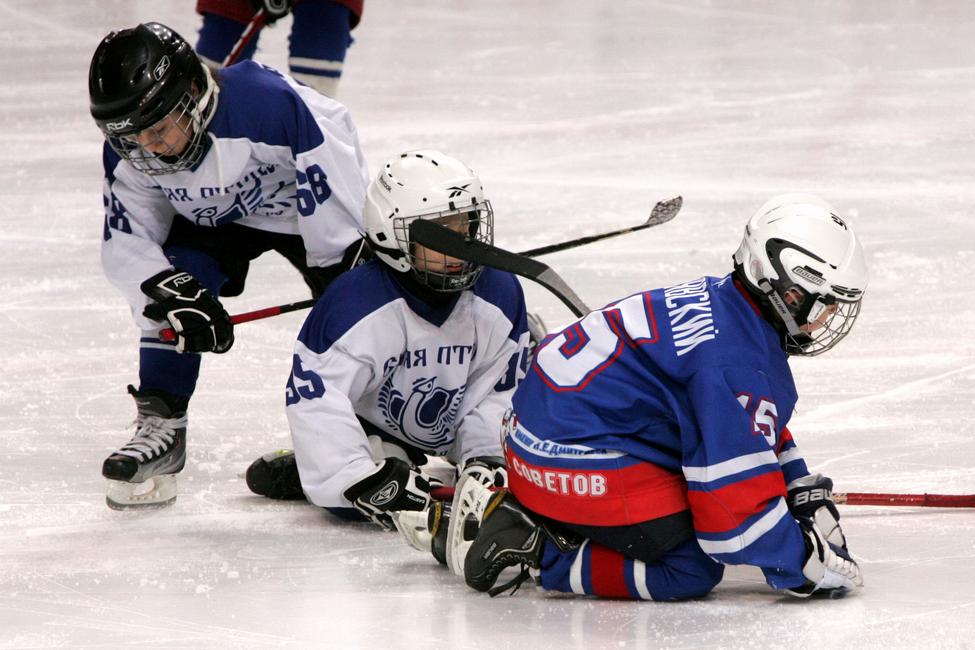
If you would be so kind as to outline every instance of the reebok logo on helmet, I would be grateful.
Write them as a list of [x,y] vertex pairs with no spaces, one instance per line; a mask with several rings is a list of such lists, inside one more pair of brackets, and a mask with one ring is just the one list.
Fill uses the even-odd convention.
[[168,56],[164,55],[156,66],[153,71],[153,76],[155,80],[159,81],[169,68],[170,66],[170,60]]
[[118,122],[108,122],[105,124],[105,128],[110,131],[118,131],[132,126],[131,118],[126,118],[125,120]]

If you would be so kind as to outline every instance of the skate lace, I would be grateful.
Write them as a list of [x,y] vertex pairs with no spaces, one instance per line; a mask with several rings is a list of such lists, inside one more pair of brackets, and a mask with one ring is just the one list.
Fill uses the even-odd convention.
[[514,595],[525,581],[531,578],[529,566],[523,562],[520,566],[520,570],[519,574],[507,582],[499,586],[495,586],[488,590],[489,596],[493,598],[511,589],[510,595]]
[[150,459],[167,451],[175,443],[176,429],[187,427],[187,417],[173,418],[165,418],[157,416],[140,416],[129,426],[135,426],[136,430],[133,439],[116,453],[142,460]]

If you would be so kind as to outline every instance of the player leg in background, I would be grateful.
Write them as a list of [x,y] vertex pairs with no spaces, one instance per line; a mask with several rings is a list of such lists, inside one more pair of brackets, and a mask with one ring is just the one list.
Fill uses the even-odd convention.
[[294,5],[292,27],[289,40],[289,70],[293,77],[329,97],[336,97],[347,51],[352,42],[350,32],[358,17],[346,4],[329,0],[305,0]]
[[[253,13],[249,2],[230,3],[201,0],[197,4],[197,10],[203,17],[198,39],[195,48],[204,63],[213,69],[219,69],[227,56],[239,40]],[[260,33],[252,38],[239,57],[237,61],[251,59],[256,51]]]

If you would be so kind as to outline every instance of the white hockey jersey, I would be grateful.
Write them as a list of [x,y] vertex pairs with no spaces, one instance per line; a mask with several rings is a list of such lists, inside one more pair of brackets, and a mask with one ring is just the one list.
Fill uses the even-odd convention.
[[141,329],[154,329],[153,323],[141,315],[148,300],[138,288],[146,278],[172,267],[162,249],[174,218],[186,218],[198,226],[213,227],[234,223],[265,231],[302,236],[309,266],[326,266],[340,262],[344,250],[360,236],[365,193],[369,180],[366,164],[359,146],[357,132],[346,107],[272,69],[247,60],[220,72],[218,105],[208,129],[209,149],[194,168],[166,175],[150,176],[140,173],[105,144],[103,158],[105,174],[104,201],[106,216],[103,234],[102,265],[109,280],[123,292]]
[[344,490],[376,469],[367,436],[357,416],[388,433],[391,438],[457,464],[481,455],[500,456],[500,423],[528,361],[526,311],[521,287],[514,275],[486,268],[472,289],[460,293],[449,305],[434,309],[405,290],[382,263],[373,261],[346,273],[333,282],[308,317],[298,337],[286,391],[287,413],[304,492],[315,505],[332,508],[352,507],[343,495]]

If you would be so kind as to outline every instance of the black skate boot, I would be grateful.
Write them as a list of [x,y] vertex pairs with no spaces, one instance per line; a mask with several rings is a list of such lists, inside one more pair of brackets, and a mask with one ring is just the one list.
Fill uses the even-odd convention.
[[138,411],[135,434],[128,443],[108,457],[103,463],[102,474],[110,482],[105,500],[112,509],[125,509],[133,507],[167,505],[176,499],[175,474],[183,470],[186,453],[187,398],[153,390],[137,391],[131,384],[127,390],[135,399]]
[[273,499],[282,500],[301,500],[305,499],[301,484],[296,462],[294,451],[289,449],[282,449],[264,455],[253,462],[248,468],[245,475],[247,486],[253,493]]
[[[492,495],[486,506],[476,536],[464,560],[464,574],[467,584],[478,591],[487,591],[492,597],[512,587],[516,588],[529,577],[529,568],[539,569],[543,543],[547,536],[546,531],[533,520],[507,489],[502,489]],[[521,565],[521,573],[511,581],[499,587],[493,587],[500,574],[506,567]]]

